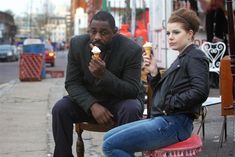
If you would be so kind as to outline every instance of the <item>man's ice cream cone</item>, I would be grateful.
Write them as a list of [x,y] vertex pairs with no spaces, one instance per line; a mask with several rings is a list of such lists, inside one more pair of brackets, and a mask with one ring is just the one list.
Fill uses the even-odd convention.
[[143,46],[145,50],[146,55],[149,57],[150,57],[152,48],[152,43],[150,42],[146,42]]
[[93,54],[95,58],[99,58],[99,54],[100,56],[101,51],[97,46],[93,46],[92,50],[91,51]]

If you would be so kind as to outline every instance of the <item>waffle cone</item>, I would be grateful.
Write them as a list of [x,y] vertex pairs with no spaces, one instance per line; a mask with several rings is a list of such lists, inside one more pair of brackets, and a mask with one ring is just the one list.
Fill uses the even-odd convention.
[[148,57],[150,57],[151,53],[151,49],[153,48],[149,47],[145,47],[144,50],[145,48],[145,52]]
[[94,57],[97,59],[100,58],[99,53],[94,53]]

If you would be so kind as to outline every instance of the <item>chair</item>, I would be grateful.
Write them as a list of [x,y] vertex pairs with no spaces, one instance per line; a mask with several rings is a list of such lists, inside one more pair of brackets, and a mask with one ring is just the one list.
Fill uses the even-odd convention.
[[82,138],[82,134],[83,130],[89,131],[102,132],[106,132],[111,129],[115,127],[115,125],[107,125],[95,124],[84,122],[80,123],[76,123],[75,126],[75,130],[78,136],[77,139],[76,145],[76,149],[77,157],[84,157],[84,143]]
[[205,118],[207,113],[207,108],[205,107],[202,114],[204,115],[202,118],[198,129],[197,134],[192,134],[188,139],[179,142],[159,149],[147,151],[143,152],[144,155],[151,157],[186,157],[190,156],[191,157],[196,155],[201,152],[203,144],[201,138],[199,134],[203,123],[204,123],[204,119],[203,118]]
[[221,115],[225,117],[224,118],[221,132],[220,137],[220,147],[222,147],[223,138],[225,135],[225,141],[227,138],[227,116],[230,115],[234,115],[234,104],[233,99],[234,101],[233,92],[233,78],[231,68],[231,60],[229,56],[225,56],[221,61],[220,72],[220,85],[221,103]]
[[207,56],[209,60],[209,70],[210,72],[214,72],[218,74],[219,76],[220,68],[220,61],[223,57],[226,49],[226,45],[222,42],[213,43],[209,42],[205,42],[201,45],[201,49],[205,54]]
[[179,142],[175,144],[170,145],[163,148],[157,149],[159,150],[147,151],[145,154],[151,157],[179,157],[190,156],[194,156],[201,152],[202,147],[202,143],[201,138],[199,135],[193,134],[191,137],[183,141]]

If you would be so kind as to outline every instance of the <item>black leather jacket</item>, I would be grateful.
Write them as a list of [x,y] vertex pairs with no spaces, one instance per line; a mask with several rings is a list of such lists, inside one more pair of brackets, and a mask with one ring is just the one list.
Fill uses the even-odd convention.
[[209,94],[209,65],[207,57],[205,55],[196,45],[192,44],[185,49],[183,53],[181,53],[164,74],[161,79],[160,73],[151,80],[151,85],[153,90],[154,90],[152,102],[151,116],[164,115],[162,114],[168,115],[181,113],[185,113],[189,115],[193,118],[198,118],[200,111],[202,103],[206,100]]

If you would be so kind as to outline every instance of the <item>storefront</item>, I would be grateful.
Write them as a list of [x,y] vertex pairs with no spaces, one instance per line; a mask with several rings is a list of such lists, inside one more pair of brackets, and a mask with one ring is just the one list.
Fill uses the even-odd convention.
[[[195,38],[194,43],[200,46],[203,42],[207,40],[206,27],[206,16],[208,9],[213,1],[216,1],[216,3],[221,3],[226,15],[226,5],[225,1],[221,0],[167,0],[150,0],[150,4],[149,11],[150,15],[149,18],[149,39],[153,44],[153,50],[159,67],[168,68],[177,56],[178,54],[177,52],[173,52],[173,50],[170,50],[168,46],[166,32],[166,28],[167,20],[172,12],[173,11],[179,8],[186,7],[184,8],[189,8],[196,11],[198,15],[201,20],[201,23],[199,31],[196,35]],[[235,8],[235,4],[234,0],[233,1],[233,8]]]

